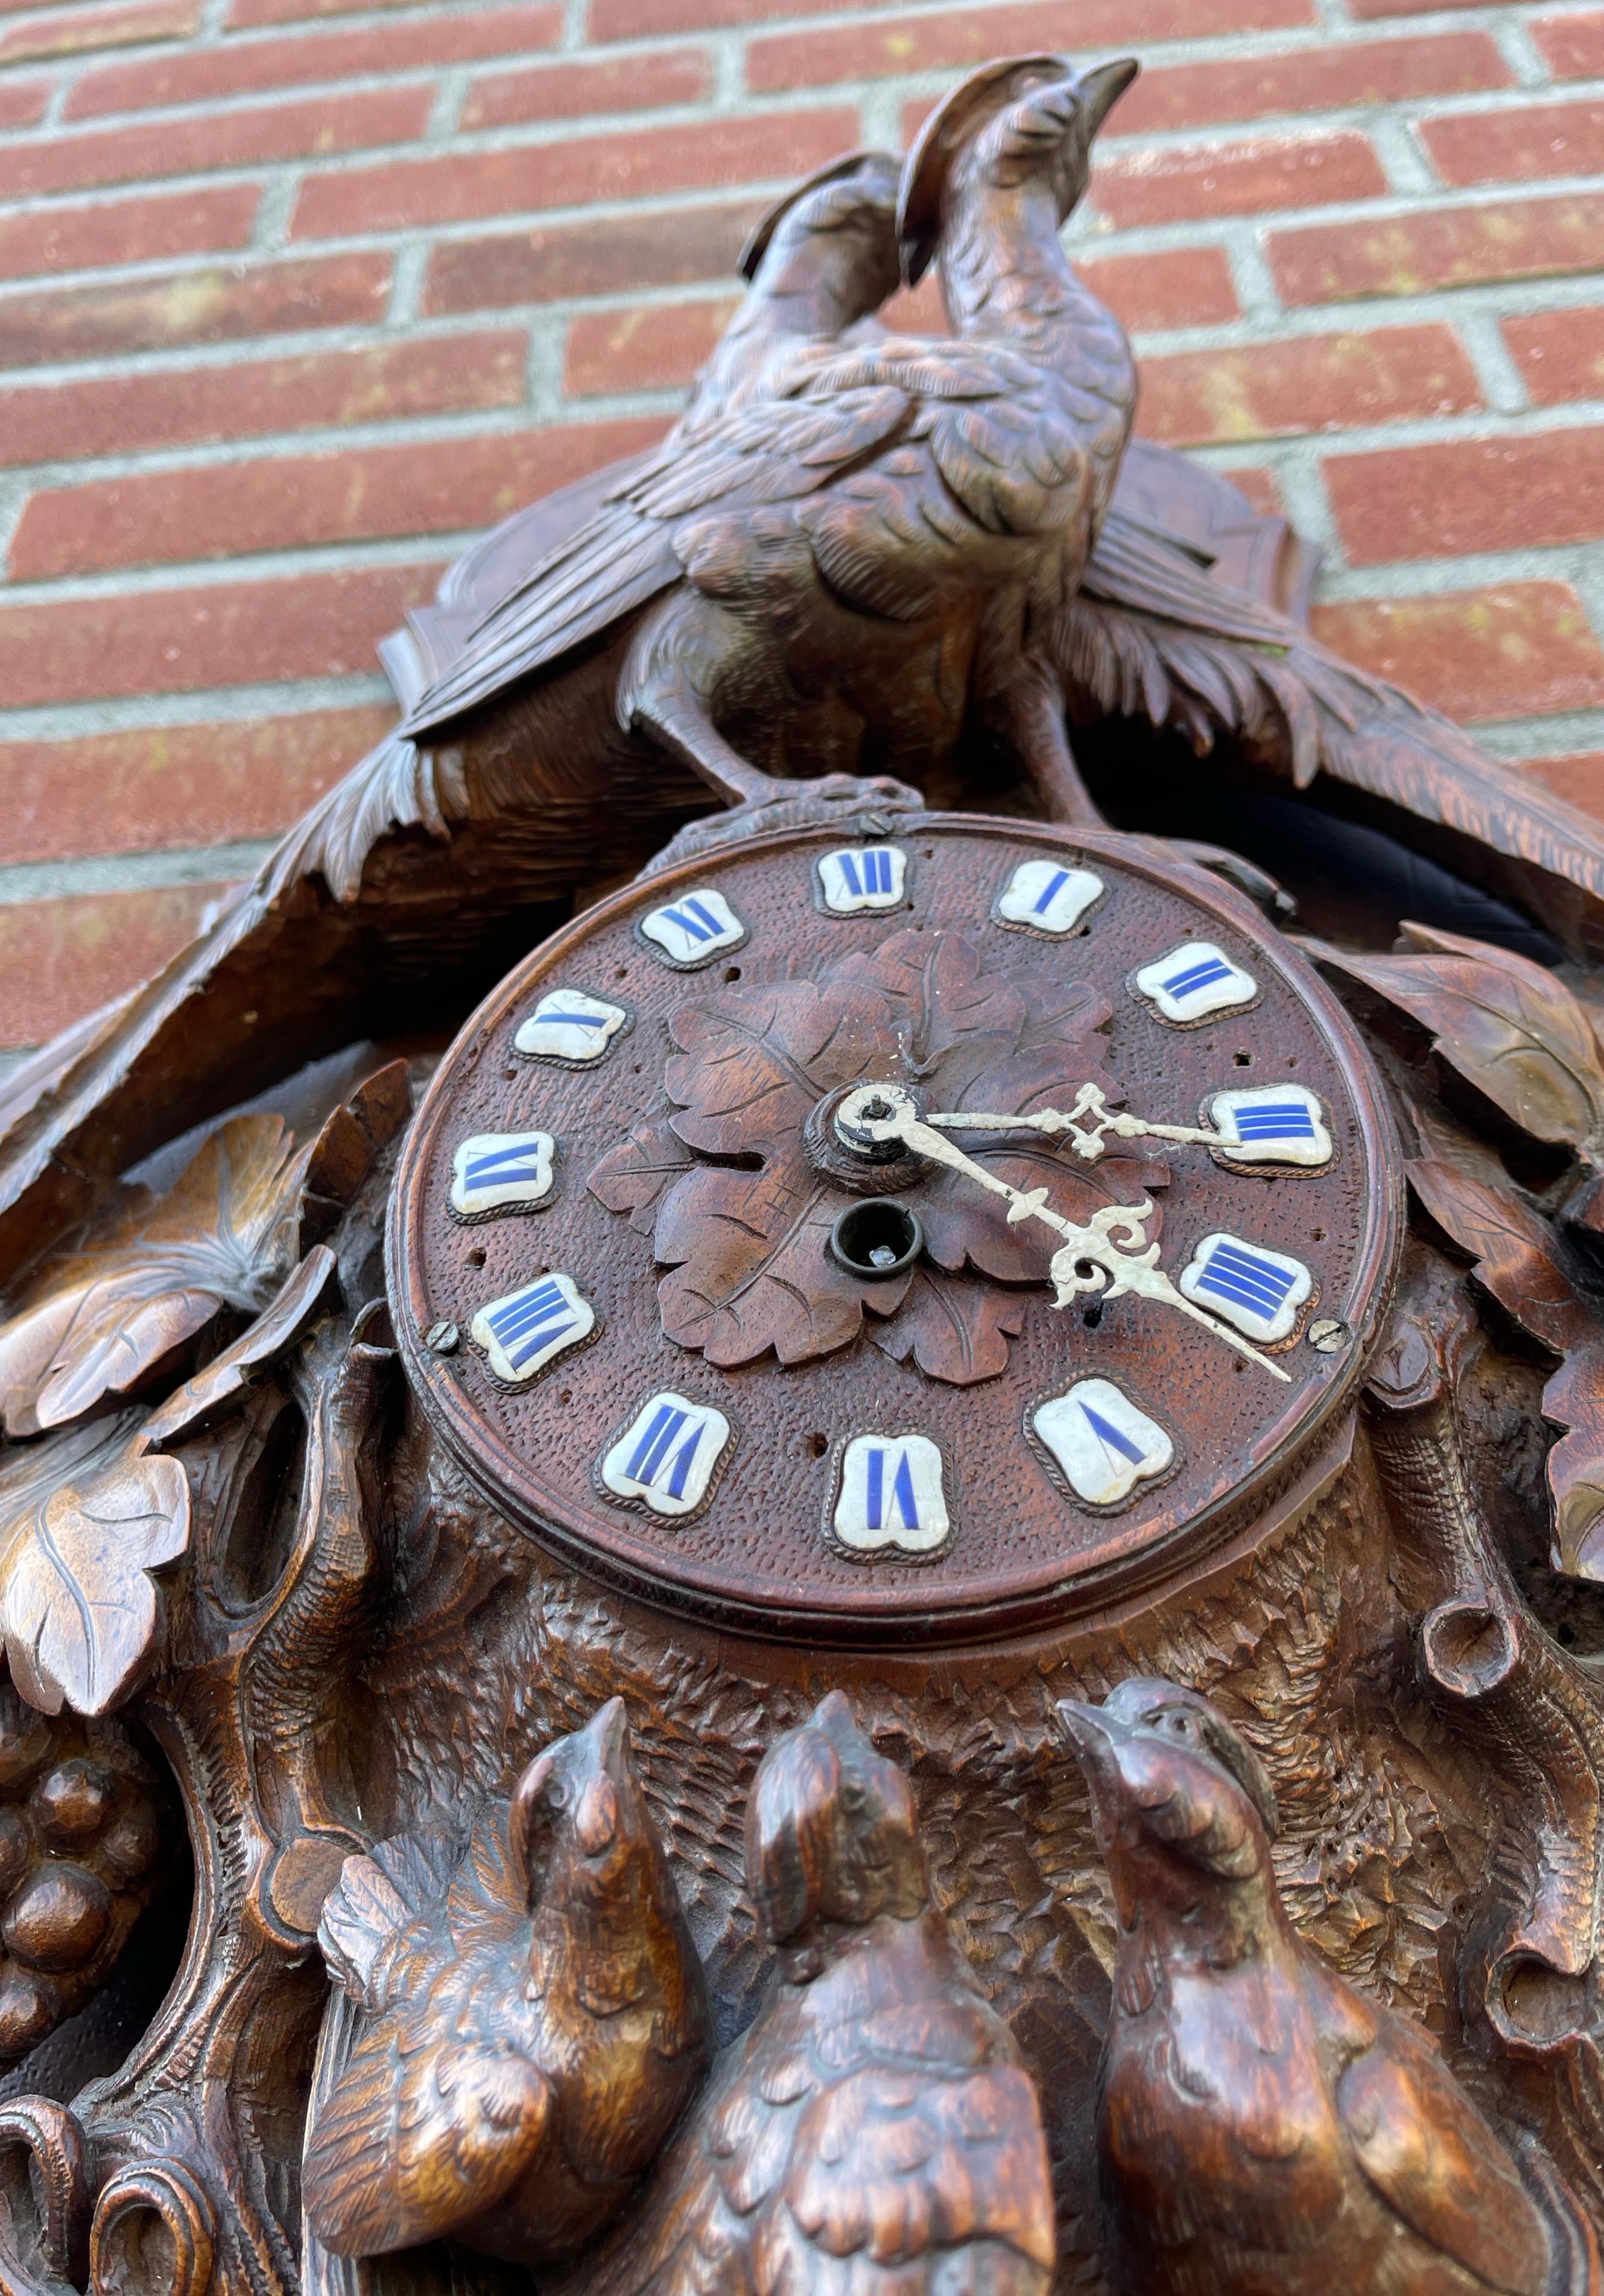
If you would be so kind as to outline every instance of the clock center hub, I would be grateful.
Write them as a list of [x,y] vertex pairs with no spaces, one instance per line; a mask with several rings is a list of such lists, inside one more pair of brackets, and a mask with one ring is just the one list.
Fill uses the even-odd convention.
[[815,1168],[855,1193],[873,1196],[893,1195],[924,1177],[929,1168],[927,1160],[897,1140],[877,1139],[868,1127],[907,1109],[923,1116],[921,1097],[899,1083],[872,1080],[829,1091],[816,1103],[806,1120],[804,1133],[807,1154]]

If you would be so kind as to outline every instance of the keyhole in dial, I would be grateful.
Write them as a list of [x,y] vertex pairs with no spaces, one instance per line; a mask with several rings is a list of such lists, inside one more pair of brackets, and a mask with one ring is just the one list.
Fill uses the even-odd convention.
[[831,1228],[830,1253],[845,1270],[865,1280],[886,1280],[904,1272],[917,1259],[923,1247],[922,1226],[911,1208],[893,1199],[881,1198],[856,1203],[840,1214]]

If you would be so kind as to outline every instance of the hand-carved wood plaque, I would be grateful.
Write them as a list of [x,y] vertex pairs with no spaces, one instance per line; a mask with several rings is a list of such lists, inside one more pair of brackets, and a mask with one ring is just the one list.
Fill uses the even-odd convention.
[[[759,839],[645,879],[547,941],[471,1021],[436,1077],[412,1132],[394,1200],[393,1274],[402,1354],[430,1417],[487,1494],[566,1558],[681,1607],[803,1639],[963,1638],[1011,1621],[1064,1617],[1197,1555],[1307,1456],[1358,1380],[1387,1297],[1402,1203],[1392,1128],[1353,1025],[1308,964],[1230,888],[1133,840],[936,816]],[[917,1132],[875,1141],[861,1114],[883,1086]]]

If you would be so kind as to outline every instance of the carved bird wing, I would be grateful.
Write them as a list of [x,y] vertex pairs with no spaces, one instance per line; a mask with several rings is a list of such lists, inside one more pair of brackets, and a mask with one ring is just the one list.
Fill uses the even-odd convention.
[[978,2001],[912,1998],[876,2012],[853,1993],[850,2017],[822,2030],[804,2030],[810,2004],[784,2004],[760,2017],[655,2173],[650,2200],[623,2247],[604,2251],[583,2296],[704,2296],[708,2289],[802,2289],[827,2296],[1046,2296],[1055,2251],[1050,2171],[1038,2110],[1028,2078],[1017,2065],[990,2062],[1008,2047],[993,2017]]
[[1061,614],[1052,651],[1073,710],[1149,719],[1156,727],[1178,729],[1204,755],[1222,734],[1240,740],[1252,758],[1277,766],[1301,789],[1320,771],[1579,886],[1596,901],[1604,898],[1604,838],[1596,824],[1482,754],[1457,726],[1392,685],[1340,660],[1294,621],[1210,578],[1175,545],[1126,518],[1115,507],[1109,515],[1077,594]]
[[376,2255],[452,2234],[503,2199],[530,2166],[544,2137],[552,2103],[550,2086],[533,2061],[506,2041],[463,2042],[454,2029],[450,2001],[437,2000],[433,2016],[413,2019],[396,2012],[365,2020],[309,2120],[303,2165],[303,2196],[309,2221],[320,2243],[340,2255]]
[[909,399],[902,390],[884,386],[845,389],[826,396],[764,398],[669,439],[577,537],[532,570],[479,624],[457,662],[414,703],[400,731],[409,737],[437,730],[602,634],[681,577],[683,568],[675,543],[683,521],[716,511],[732,514],[813,493],[880,445],[908,419]]
[[427,1942],[456,1859],[455,1847],[445,1834],[423,1833],[380,1842],[370,1853],[348,1857],[325,1903],[319,1928],[319,1943],[331,1976],[352,2000],[370,2009],[381,2008],[410,1989],[427,1965]]
[[1492,2287],[1513,2296],[1540,2296],[1548,2280],[1548,2246],[1541,2218],[1503,2149],[1427,2042],[1394,2018],[1384,2025],[1374,2045],[1351,2062],[1339,2080],[1337,2101],[1345,2130],[1359,2166],[1374,2188],[1417,2234]]

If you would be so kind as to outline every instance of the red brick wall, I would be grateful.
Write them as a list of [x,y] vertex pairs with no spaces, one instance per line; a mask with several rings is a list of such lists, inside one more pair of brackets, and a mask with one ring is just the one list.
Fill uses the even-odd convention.
[[375,6],[342,0],[0,0],[0,1048],[31,1043],[155,964],[270,836],[356,757],[388,719],[372,645],[471,533],[528,497],[653,435],[724,318],[740,238],[776,184],[849,144],[901,138],[955,73],[989,53],[1076,40],[1083,53],[1134,48],[1147,69],[1117,112],[1078,239],[1097,284],[1136,333],[1149,434],[1205,451],[1327,546],[1318,620],[1328,638],[1483,727],[1488,742],[1604,815],[1604,13],[1597,5],[1434,8],[1428,0],[1022,0],[921,8],[807,0],[486,0]]

